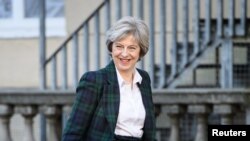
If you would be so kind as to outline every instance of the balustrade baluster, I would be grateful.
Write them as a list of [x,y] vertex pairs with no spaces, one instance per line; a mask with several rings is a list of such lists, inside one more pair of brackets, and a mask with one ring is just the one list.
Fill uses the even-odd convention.
[[221,124],[224,125],[232,125],[233,123],[233,118],[234,114],[236,111],[236,107],[232,106],[234,105],[224,104],[220,104],[222,105],[215,105],[214,108],[214,112],[220,115],[221,115]]
[[63,130],[65,127],[66,123],[71,111],[72,107],[71,105],[67,105],[63,106]]
[[62,130],[60,117],[61,113],[61,109],[59,107],[55,106],[43,106],[42,105],[41,110],[44,114],[46,118],[47,132],[47,140],[50,141],[60,141],[61,133],[61,128]]
[[180,123],[179,115],[177,114],[169,114],[169,115],[171,122],[171,128],[170,141],[180,141],[180,136],[179,121]]
[[10,132],[10,119],[13,114],[13,108],[11,106],[7,105],[0,105],[0,140],[3,141],[12,141],[11,135]]
[[196,114],[197,118],[197,131],[195,139],[195,141],[207,141],[207,126],[208,120],[207,122],[208,116],[208,115],[211,111],[211,108],[205,105],[190,105],[188,108],[188,112],[191,113]]
[[15,109],[16,113],[20,113],[24,118],[24,122],[25,130],[23,138],[23,141],[35,141],[33,129],[33,120],[34,116],[38,113],[37,107],[31,106],[17,106]]
[[169,106],[163,106],[162,108],[162,112],[167,114],[170,118],[171,127],[170,140],[171,141],[180,141],[180,129],[179,124],[181,115],[184,115],[182,114],[186,112],[185,107],[178,105],[173,105]]

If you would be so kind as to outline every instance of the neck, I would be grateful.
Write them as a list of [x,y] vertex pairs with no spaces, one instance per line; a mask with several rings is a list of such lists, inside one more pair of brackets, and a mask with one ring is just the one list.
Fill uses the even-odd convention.
[[133,80],[133,72],[131,71],[127,72],[119,72],[123,79],[127,82],[131,84]]

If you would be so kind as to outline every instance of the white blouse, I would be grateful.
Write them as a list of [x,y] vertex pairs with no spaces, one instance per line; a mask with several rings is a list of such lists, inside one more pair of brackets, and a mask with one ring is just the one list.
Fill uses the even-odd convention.
[[116,135],[129,136],[137,137],[141,138],[143,134],[143,132],[142,127],[143,129],[146,114],[142,99],[141,93],[137,85],[137,83],[141,83],[142,79],[142,78],[136,69],[135,70],[133,81],[133,83],[131,84],[126,83],[124,80],[121,76],[118,70],[116,70],[119,84],[120,92],[120,103],[118,117],[116,125],[115,132]]

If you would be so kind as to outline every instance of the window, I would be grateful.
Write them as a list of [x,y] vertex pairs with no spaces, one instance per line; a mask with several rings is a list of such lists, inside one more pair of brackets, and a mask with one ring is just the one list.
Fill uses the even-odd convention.
[[0,16],[1,20],[3,18],[10,18],[11,14],[12,16],[12,12],[11,1],[9,0],[0,0]]
[[[13,38],[38,37],[39,35],[39,0],[0,0],[0,38]],[[65,28],[64,5],[64,0],[46,0],[46,36],[65,36],[66,34]]]

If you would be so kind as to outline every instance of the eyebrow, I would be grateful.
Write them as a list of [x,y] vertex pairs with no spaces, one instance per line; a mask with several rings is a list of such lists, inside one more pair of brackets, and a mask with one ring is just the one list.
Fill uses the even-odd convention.
[[[117,44],[120,45],[124,46],[124,45],[118,42],[115,42],[116,46]],[[132,44],[133,45],[129,45],[129,46],[138,47],[138,45]]]

